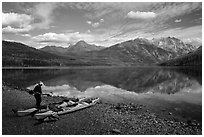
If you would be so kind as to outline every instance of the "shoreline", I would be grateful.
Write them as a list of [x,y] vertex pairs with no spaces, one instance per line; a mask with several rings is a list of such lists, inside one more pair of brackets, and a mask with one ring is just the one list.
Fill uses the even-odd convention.
[[112,65],[108,66],[109,65],[105,66],[62,66],[64,67],[56,66],[52,66],[42,67],[44,66],[40,67],[42,66],[34,67],[24,67],[18,66],[20,67],[16,66],[7,66],[1,68],[3,69],[77,69],[84,68],[82,69],[87,68],[87,69],[92,68],[96,69],[100,68],[98,69],[105,68],[142,68],[144,67],[149,68],[153,68],[151,67],[156,68],[190,68],[195,66],[164,66],[158,65],[154,64],[156,65],[146,65],[130,66],[110,66]]
[[[165,116],[162,112],[158,113],[149,108],[149,106],[139,103],[125,103],[115,104],[103,102],[103,100],[99,103],[89,108],[68,114],[60,116],[60,120],[53,122],[38,124],[34,117],[29,116],[23,117],[17,117],[12,113],[11,109],[26,109],[35,106],[35,100],[33,96],[24,91],[24,89],[15,89],[6,85],[4,82],[2,85],[2,134],[5,135],[117,135],[115,134],[128,135],[169,135],[185,134],[190,135],[202,134],[202,124],[195,121],[185,121],[179,118],[175,118],[170,112]],[[53,102],[60,101],[61,97],[49,97],[43,96],[42,101],[42,105],[47,104]]]

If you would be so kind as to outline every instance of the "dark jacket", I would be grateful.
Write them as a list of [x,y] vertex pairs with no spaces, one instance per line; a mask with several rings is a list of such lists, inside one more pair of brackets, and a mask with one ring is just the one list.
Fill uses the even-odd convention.
[[36,85],[38,86],[35,86],[34,91],[33,89],[34,93],[35,94],[42,94],[42,90],[40,85]]

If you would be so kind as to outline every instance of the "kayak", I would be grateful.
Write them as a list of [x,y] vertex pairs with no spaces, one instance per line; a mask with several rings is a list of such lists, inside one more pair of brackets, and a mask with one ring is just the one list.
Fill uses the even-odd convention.
[[[12,110],[16,115],[22,117],[20,116],[25,116],[39,112],[37,113],[40,113],[44,112],[49,111],[49,110],[48,106],[41,106],[41,107],[40,109],[33,107],[35,108],[31,108],[24,110],[20,110],[12,109]],[[63,102],[56,102],[52,104],[62,104],[57,107],[62,107],[68,104],[66,102],[70,101],[68,102],[72,103],[71,102],[73,103],[74,101],[77,102],[81,101],[85,99],[87,98],[85,97],[81,98],[77,99],[79,98],[70,98],[66,100],[65,98],[65,102],[61,103]]]
[[[23,116],[31,115],[30,115],[38,112],[38,113],[42,113],[43,112],[49,111],[49,109],[48,106],[43,106],[43,108],[39,109],[34,107],[34,108],[30,108],[25,110],[15,110],[15,109],[12,109],[13,112],[14,112],[14,114],[16,114],[17,116],[22,117]],[[85,97],[84,98],[77,99],[77,98],[71,98],[71,100],[67,100],[68,101],[71,103],[72,102],[73,103],[73,101],[81,101],[85,99]],[[59,105],[58,107],[62,107],[68,104],[66,103],[66,99],[65,102],[64,102],[61,104],[61,102],[57,102],[52,104],[61,104],[61,105]],[[73,100],[73,101],[70,101]]]
[[37,108],[29,108],[31,109],[23,110],[19,110],[15,112],[15,110],[13,110],[16,115],[19,116],[25,116],[30,114],[38,110]]
[[39,112],[37,113],[41,112],[40,113],[48,111],[48,108],[41,109],[33,108],[29,108],[31,109],[21,110],[16,110],[12,109],[12,110],[16,115],[20,117],[30,115],[34,113],[35,113]]
[[[48,111],[41,113],[37,113],[34,115],[37,120],[43,119],[50,116],[61,115],[77,111],[78,110],[79,110],[90,107],[96,104],[99,100],[99,98],[89,99],[91,98],[85,98],[83,99],[76,103],[77,102],[64,102],[58,106],[59,110],[59,111],[48,110]],[[72,103],[74,104],[71,104]]]

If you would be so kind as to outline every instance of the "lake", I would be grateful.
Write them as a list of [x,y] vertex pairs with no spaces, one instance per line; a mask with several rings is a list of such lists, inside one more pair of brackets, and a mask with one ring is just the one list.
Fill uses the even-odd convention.
[[138,102],[151,107],[156,112],[166,110],[181,116],[181,117],[189,119],[195,119],[202,122],[202,70],[193,68],[179,68],[145,67],[94,67],[84,67],[79,68],[63,68],[59,69],[55,68],[35,69],[25,69],[21,68],[15,69],[2,69],[2,77],[3,81],[17,87],[33,89],[35,84],[39,81],[41,81],[45,84],[41,87],[44,93],[52,93],[57,96],[78,97],[100,97],[102,101],[109,103],[123,103]]

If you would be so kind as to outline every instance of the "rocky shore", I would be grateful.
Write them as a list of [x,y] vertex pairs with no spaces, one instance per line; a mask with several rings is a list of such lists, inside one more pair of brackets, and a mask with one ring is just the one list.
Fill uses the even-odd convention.
[[[24,109],[34,107],[35,103],[34,97],[26,92],[22,89],[10,87],[7,84],[3,83],[2,88],[2,134],[5,135],[68,135],[113,135],[117,134],[126,135],[155,135],[159,134],[164,135],[193,135],[202,134],[202,127],[201,123],[195,120],[187,120],[176,117],[170,112],[165,113],[165,115],[161,112],[162,113],[157,113],[151,110],[147,105],[136,103],[124,103],[114,104],[101,101],[99,103],[92,107],[72,113],[65,115],[60,116],[60,120],[53,122],[49,122],[39,123],[35,118],[30,116],[22,117],[18,117],[13,114],[11,110],[12,108],[17,109]],[[57,97],[50,97],[44,96],[42,104],[46,104],[57,101],[59,101],[63,98]]]

